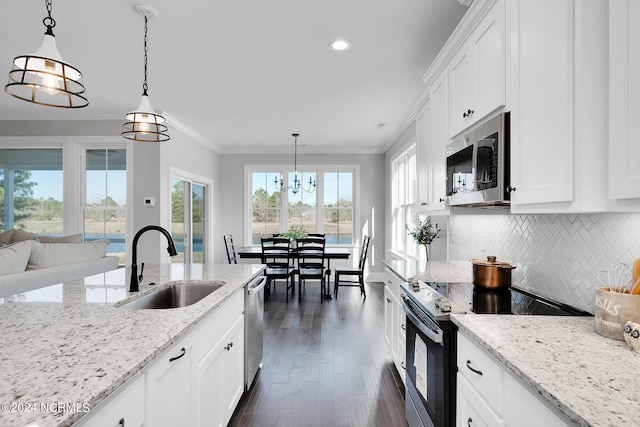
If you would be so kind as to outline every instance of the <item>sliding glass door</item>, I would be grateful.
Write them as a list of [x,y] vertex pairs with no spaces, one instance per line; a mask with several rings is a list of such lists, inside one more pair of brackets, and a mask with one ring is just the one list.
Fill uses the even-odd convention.
[[173,177],[171,183],[171,233],[178,251],[178,256],[172,258],[172,263],[204,263],[206,259],[206,218],[207,186],[182,177]]

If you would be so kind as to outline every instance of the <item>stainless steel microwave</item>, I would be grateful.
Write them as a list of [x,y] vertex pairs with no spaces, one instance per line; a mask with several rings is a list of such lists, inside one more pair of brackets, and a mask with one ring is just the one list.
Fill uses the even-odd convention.
[[510,174],[509,161],[509,112],[501,113],[453,139],[446,149],[447,161],[446,174],[447,206],[488,207],[510,207],[509,178]]

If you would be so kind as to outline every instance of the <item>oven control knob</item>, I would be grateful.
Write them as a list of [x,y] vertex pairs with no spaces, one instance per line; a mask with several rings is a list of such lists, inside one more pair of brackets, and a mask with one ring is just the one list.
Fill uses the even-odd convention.
[[451,303],[448,301],[444,302],[443,301],[440,305],[440,310],[443,312],[451,312],[452,308],[451,307]]

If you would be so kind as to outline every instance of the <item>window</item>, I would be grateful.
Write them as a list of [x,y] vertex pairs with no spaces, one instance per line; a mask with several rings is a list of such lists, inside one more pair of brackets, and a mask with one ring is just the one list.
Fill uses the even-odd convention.
[[353,243],[353,172],[328,172],[324,174],[324,231],[326,235],[327,243],[348,244]]
[[85,150],[85,200],[84,223],[84,235],[85,241],[104,239],[109,239],[108,254],[118,256],[120,265],[125,265],[126,205],[126,149],[118,149],[93,148]]
[[62,149],[0,149],[0,223],[3,232],[15,228],[21,228],[29,232],[42,235],[61,236],[63,232],[63,173],[62,169],[63,161]]
[[409,237],[407,233],[406,226],[411,217],[411,210],[417,197],[416,181],[417,173],[416,146],[413,144],[392,161],[391,193],[392,211],[392,249],[398,253],[412,256],[416,255],[416,245],[406,243]]
[[304,190],[309,187],[309,179],[316,181],[315,191],[309,192],[301,189],[294,194],[291,189],[281,193],[279,189],[279,181],[281,176],[286,186],[294,182],[294,173],[274,167],[248,167],[247,172],[249,193],[247,197],[249,201],[248,240],[251,244],[258,245],[262,237],[268,237],[287,230],[295,226],[302,226],[308,232],[325,233],[328,244],[354,244],[354,193],[357,167],[341,167],[317,166],[315,170],[298,171]]

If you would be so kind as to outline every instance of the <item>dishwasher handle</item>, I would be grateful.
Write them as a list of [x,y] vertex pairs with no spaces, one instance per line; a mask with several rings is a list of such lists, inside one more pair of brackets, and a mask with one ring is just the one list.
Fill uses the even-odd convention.
[[247,291],[248,295],[254,295],[258,293],[263,290],[266,284],[267,278],[266,276],[262,276],[262,277],[254,279],[248,286],[248,290]]

